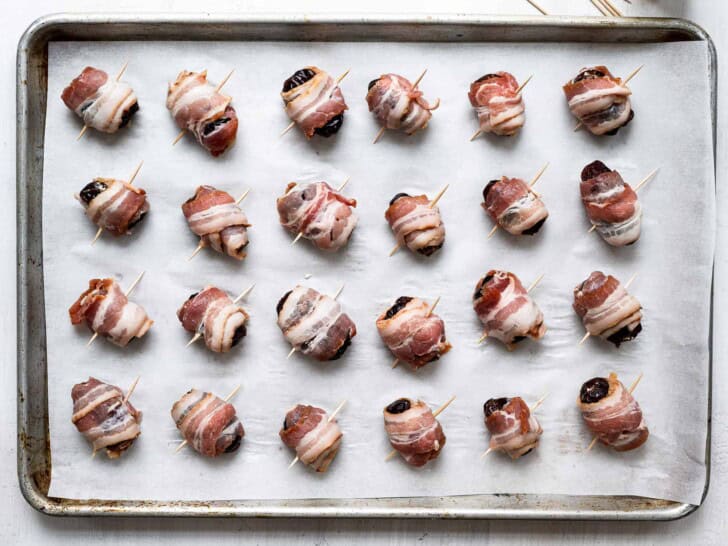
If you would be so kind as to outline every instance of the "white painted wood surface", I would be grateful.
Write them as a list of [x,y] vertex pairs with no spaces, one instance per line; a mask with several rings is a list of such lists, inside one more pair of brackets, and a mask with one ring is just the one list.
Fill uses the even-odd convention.
[[[728,384],[728,338],[725,334],[728,318],[725,303],[728,296],[728,253],[726,249],[728,221],[719,214],[716,262],[716,287],[712,462],[710,491],[704,505],[687,519],[668,523],[515,522],[328,520],[278,520],[84,519],[49,518],[32,510],[21,496],[16,479],[15,358],[15,216],[12,212],[15,195],[15,49],[20,35],[37,16],[58,11],[97,11],[105,8],[117,11],[191,11],[228,12],[234,11],[343,12],[481,13],[522,14],[537,13],[525,0],[451,0],[447,3],[424,0],[395,3],[385,0],[207,0],[201,3],[188,0],[118,0],[112,4],[93,0],[23,0],[4,3],[0,29],[0,178],[0,198],[10,206],[6,215],[1,216],[0,273],[6,297],[0,302],[0,347],[4,347],[0,375],[4,395],[0,399],[0,503],[0,540],[7,544],[157,544],[185,544],[204,541],[214,545],[234,544],[289,545],[308,544],[343,545],[366,544],[557,544],[723,544],[727,542],[728,466]],[[630,6],[622,0],[612,0],[626,15],[686,17],[703,26],[715,40],[721,72],[719,97],[727,99],[725,60],[728,53],[728,4],[723,0],[633,0]],[[724,100],[718,112],[718,192],[719,212],[726,201],[728,154],[725,139],[728,122]],[[549,13],[591,15],[598,14],[589,0],[537,0]],[[689,67],[675,67],[690,78]]]

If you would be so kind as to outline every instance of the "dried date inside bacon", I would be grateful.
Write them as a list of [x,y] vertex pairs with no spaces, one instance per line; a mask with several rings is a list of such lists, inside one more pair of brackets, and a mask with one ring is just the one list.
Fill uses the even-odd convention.
[[498,180],[491,180],[483,190],[484,201],[482,207],[496,224],[513,235],[532,235],[538,232],[548,217],[548,212],[542,200],[530,190],[529,186],[522,179],[504,177]]
[[150,207],[144,190],[120,180],[105,178],[96,178],[85,186],[76,197],[84,208],[87,216],[93,223],[115,236],[130,234],[132,228],[140,222],[148,214]]
[[520,397],[508,398],[489,399],[484,405],[485,425],[491,435],[489,449],[493,451],[502,451],[514,459],[518,458],[529,453],[538,446],[540,437],[543,431],[535,417],[531,413],[526,403]]
[[336,419],[330,419],[326,411],[314,406],[298,404],[288,411],[279,434],[284,444],[294,449],[300,461],[304,464],[310,466],[317,472],[326,472],[338,452],[343,436]]
[[424,195],[412,197],[405,193],[399,193],[392,198],[388,208],[385,213],[385,218],[393,231],[398,243],[407,247],[412,251],[429,257],[443,246],[445,239],[445,229],[440,214],[439,207],[430,207],[431,201]]
[[420,400],[416,401],[406,398],[401,398],[389,404],[383,411],[385,429],[391,445],[403,458],[409,464],[416,467],[422,467],[428,462],[437,458],[447,441],[440,424],[435,418],[429,406]]
[[481,132],[505,136],[512,136],[518,133],[525,122],[525,109],[516,79],[509,72],[499,72],[495,74],[489,74],[480,78],[471,84],[468,97],[478,116]]
[[177,312],[177,316],[185,329],[190,332],[203,335],[207,347],[215,352],[226,352],[236,345],[246,334],[246,322],[249,316],[242,307],[236,305],[224,291],[212,286],[207,286],[201,291],[192,295]]
[[281,93],[288,115],[303,131],[307,138],[311,138],[314,134],[327,138],[337,133],[343,125],[344,111],[348,109],[343,96],[339,87],[330,75],[317,67],[311,66],[297,71],[285,81]]
[[413,87],[411,82],[405,78],[396,74],[385,74],[370,82],[366,98],[369,109],[381,125],[389,129],[400,130],[411,135],[425,128],[432,116],[431,112],[439,107],[439,98],[432,106],[424,99],[420,90]]

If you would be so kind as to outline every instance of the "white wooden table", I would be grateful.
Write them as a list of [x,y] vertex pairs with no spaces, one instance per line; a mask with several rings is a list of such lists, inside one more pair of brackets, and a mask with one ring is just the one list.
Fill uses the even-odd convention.
[[[718,234],[716,261],[716,288],[712,456],[711,483],[707,500],[698,511],[686,519],[668,523],[507,522],[331,520],[256,520],[72,519],[50,518],[33,511],[21,496],[16,479],[15,314],[15,170],[15,49],[20,35],[35,18],[56,11],[99,11],[106,6],[115,11],[225,11],[354,12],[472,13],[531,14],[536,11],[523,0],[420,0],[395,3],[388,0],[219,0],[117,0],[114,4],[97,0],[22,0],[5,2],[0,23],[0,181],[0,200],[8,204],[6,215],[0,217],[0,275],[5,296],[0,302],[0,347],[4,347],[0,378],[5,396],[0,397],[0,503],[0,540],[6,544],[52,544],[101,545],[127,542],[135,544],[187,544],[198,541],[213,544],[343,544],[529,544],[727,544],[728,464],[728,338],[725,334],[728,318],[725,304],[728,293],[727,221],[720,213],[727,196],[726,188],[728,161],[725,81],[728,71],[721,69],[719,110],[718,119]],[[728,3],[723,0],[633,0],[631,7],[622,0],[613,0],[625,13],[646,16],[686,17],[703,26],[712,36],[718,49],[719,67],[728,60]],[[597,15],[589,0],[538,0],[541,6],[554,14]],[[690,78],[689,67],[677,67]]]

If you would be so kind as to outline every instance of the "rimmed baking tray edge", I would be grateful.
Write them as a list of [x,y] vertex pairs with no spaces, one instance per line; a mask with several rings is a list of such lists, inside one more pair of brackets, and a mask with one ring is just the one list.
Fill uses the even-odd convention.
[[713,41],[701,27],[687,20],[666,18],[614,18],[551,16],[526,17],[477,15],[348,15],[134,14],[88,14],[51,14],[34,21],[20,39],[17,54],[17,376],[17,464],[20,489],[27,502],[42,513],[63,516],[316,517],[429,518],[466,519],[674,520],[693,513],[704,501],[709,487],[712,401],[713,277],[711,284],[709,383],[706,449],[706,480],[700,505],[631,496],[588,496],[504,494],[406,498],[200,501],[175,501],[75,499],[48,497],[52,464],[48,420],[42,237],[42,191],[47,78],[47,45],[52,40],[143,40],[152,36],[156,40],[286,40],[309,41],[397,39],[403,41],[536,41],[627,42],[706,41],[709,52],[714,166],[716,145],[717,57]]

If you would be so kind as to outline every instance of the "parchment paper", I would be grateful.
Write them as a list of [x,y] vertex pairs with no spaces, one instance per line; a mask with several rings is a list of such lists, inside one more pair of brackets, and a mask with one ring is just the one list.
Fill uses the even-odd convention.
[[[533,493],[639,495],[699,504],[705,483],[709,314],[715,214],[707,49],[704,43],[620,45],[563,44],[293,43],[53,43],[50,47],[43,214],[52,476],[50,496],[123,499],[226,499],[433,496],[485,493]],[[321,365],[298,355],[286,360],[289,349],[275,323],[275,303],[298,282],[331,294],[344,282],[340,302],[356,323],[359,332],[343,360]],[[335,186],[351,175],[345,193],[357,199],[360,222],[348,247],[337,255],[321,254],[304,239],[291,248],[291,237],[279,226],[274,201],[290,180],[326,180]],[[226,155],[214,160],[189,135],[173,148],[177,129],[165,107],[166,87],[181,69],[206,69],[213,84],[235,69],[224,90],[232,96],[241,122],[236,145]],[[541,273],[546,275],[533,296],[545,314],[548,332],[541,342],[526,341],[511,354],[496,342],[475,345],[482,329],[469,300],[476,282],[490,267],[511,270],[527,285]],[[142,378],[131,400],[144,414],[142,437],[119,461],[97,456],[71,423],[71,387],[91,375],[126,388],[138,374]],[[590,438],[575,404],[580,385],[589,378],[616,370],[626,385],[645,372],[636,394],[652,434],[644,448],[623,455],[600,447],[583,454]],[[644,211],[642,238],[632,247],[612,249],[589,229],[577,188],[582,167],[599,158],[634,185],[656,166],[660,175],[639,192]],[[148,335],[122,350],[101,339],[87,349],[88,329],[70,326],[67,310],[93,276],[115,276],[126,288],[143,269],[148,273],[132,296],[156,322]],[[576,132],[560,86],[583,66],[603,63],[623,77],[641,63],[646,66],[631,84],[636,119],[613,139]],[[392,356],[380,341],[373,321],[397,296],[443,297],[437,311],[444,319],[453,351],[415,374],[406,365],[391,370]],[[618,349],[595,338],[578,347],[584,330],[571,307],[573,288],[596,268],[625,280],[639,273],[631,288],[644,307],[643,334]],[[234,403],[247,431],[240,452],[210,461],[190,449],[174,454],[180,437],[169,414],[172,404],[192,386],[225,395],[239,384],[243,386]],[[136,89],[141,109],[130,128],[110,137],[91,131],[75,142],[81,123],[59,100],[62,88],[88,64],[114,73],[128,59],[125,79]],[[350,109],[336,138],[307,141],[297,129],[279,138],[288,121],[278,95],[284,78],[306,64],[317,64],[335,75],[353,69],[341,86]],[[236,195],[253,188],[243,207],[252,223],[248,258],[241,264],[208,250],[187,262],[197,243],[179,208],[199,184],[213,184]],[[210,282],[236,294],[257,283],[245,306],[252,316],[244,343],[226,355],[214,355],[199,342],[191,348],[174,312],[189,295]],[[458,398],[440,418],[448,440],[440,459],[419,470],[398,459],[383,461],[389,449],[382,421],[382,407],[400,396],[420,398],[437,407],[453,394]],[[427,130],[411,138],[390,132],[375,146],[370,143],[379,128],[363,101],[368,81],[390,70],[415,79],[425,67],[430,70],[420,86],[428,100],[443,99]],[[95,228],[72,196],[95,176],[127,178],[141,159],[146,162],[135,183],[147,190],[152,211],[131,237],[116,239],[106,234],[92,247]],[[301,401],[332,409],[344,398],[349,402],[338,418],[345,435],[341,451],[327,474],[317,475],[302,465],[285,470],[293,455],[277,437],[286,409]],[[551,216],[536,237],[515,238],[502,231],[487,241],[492,224],[480,207],[483,185],[504,174],[530,179],[547,160],[551,164],[538,185]],[[468,139],[478,126],[466,95],[470,82],[484,73],[507,68],[520,80],[535,74],[525,93],[527,122],[519,137]],[[401,191],[434,195],[446,183],[452,185],[439,204],[448,234],[444,249],[428,261],[402,251],[389,259],[394,240],[383,214],[392,195]],[[544,429],[540,448],[515,463],[497,453],[479,459],[488,444],[481,405],[490,397],[520,395],[530,403],[550,393],[537,415]]]

